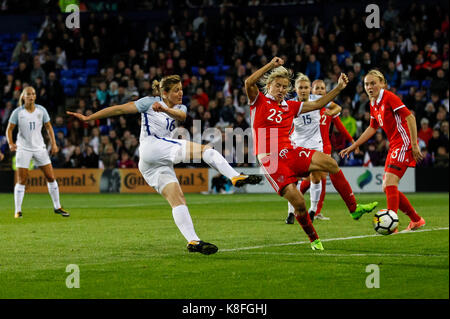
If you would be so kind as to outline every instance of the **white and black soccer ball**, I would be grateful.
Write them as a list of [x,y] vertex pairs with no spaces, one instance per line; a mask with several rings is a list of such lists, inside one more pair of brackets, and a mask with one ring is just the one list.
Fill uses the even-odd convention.
[[388,235],[393,233],[397,228],[399,223],[398,216],[394,211],[386,209],[382,209],[377,212],[374,216],[373,221],[373,226],[376,232],[383,235]]

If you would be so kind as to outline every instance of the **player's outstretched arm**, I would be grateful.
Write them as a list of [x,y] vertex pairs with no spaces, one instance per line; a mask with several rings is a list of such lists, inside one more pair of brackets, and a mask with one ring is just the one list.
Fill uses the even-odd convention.
[[304,102],[302,108],[301,113],[305,113],[322,108],[323,107],[331,101],[346,87],[348,83],[348,79],[346,75],[342,72],[341,74],[338,81],[338,85],[331,91],[324,96],[317,100],[316,101],[312,101]]
[[256,97],[258,96],[259,90],[256,84],[257,84],[258,80],[267,72],[271,70],[284,64],[284,60],[278,57],[274,57],[271,61],[256,71],[248,77],[245,81],[245,88],[247,96],[250,102],[250,103],[254,101],[255,101]]
[[8,124],[6,132],[8,134],[6,134],[8,145],[10,149],[11,152],[15,152],[17,149],[17,147],[13,140],[13,131],[16,126],[16,125],[10,122],[8,122]]
[[51,142],[51,153],[54,155],[58,153],[59,149],[56,143],[56,141],[53,128],[52,127],[50,120],[49,122],[48,122],[44,124]]
[[374,127],[369,126],[362,134],[353,144],[348,147],[344,149],[339,153],[342,158],[347,157],[348,157],[350,153],[366,142],[376,133],[376,129],[372,128]]
[[117,116],[124,114],[129,114],[138,113],[138,110],[134,102],[129,102],[125,104],[108,107],[101,110],[88,116],[78,113],[71,112],[67,111],[66,113],[77,118],[82,121],[87,121],[106,118],[110,117]]
[[417,129],[415,116],[412,114],[410,114],[405,118],[407,123],[411,139],[412,153],[414,158],[416,162],[420,162],[423,158],[424,157],[419,148],[417,140]]

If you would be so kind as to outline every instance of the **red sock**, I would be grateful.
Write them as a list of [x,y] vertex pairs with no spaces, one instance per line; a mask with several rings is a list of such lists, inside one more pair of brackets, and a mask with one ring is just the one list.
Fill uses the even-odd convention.
[[303,194],[307,193],[306,192],[310,187],[310,180],[308,179],[303,179],[300,184],[300,192]]
[[385,189],[385,191],[387,199],[387,208],[397,213],[399,206],[399,194],[398,187],[394,185],[390,185],[392,186],[387,186]]
[[315,228],[314,228],[308,213],[306,213],[302,215],[298,215],[296,214],[295,216],[298,222],[308,236],[311,242],[319,238],[316,232]]
[[346,204],[350,212],[354,212],[356,209],[356,200],[352,190],[351,187],[343,174],[342,170],[339,170],[339,172],[335,174],[331,174],[329,175],[333,185],[339,193],[342,198]]
[[421,217],[417,214],[415,210],[412,206],[407,198],[402,192],[398,191],[399,197],[399,209],[407,215],[413,222],[417,222],[419,221]]
[[324,199],[326,191],[326,178],[325,178],[321,180],[322,184],[321,193],[317,208],[317,210],[315,216],[316,216],[320,213],[323,206]]

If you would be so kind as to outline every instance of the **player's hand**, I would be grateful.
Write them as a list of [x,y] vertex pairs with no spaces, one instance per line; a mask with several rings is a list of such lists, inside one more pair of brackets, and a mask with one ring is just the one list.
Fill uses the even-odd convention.
[[347,85],[349,81],[346,75],[347,74],[342,73],[341,74],[338,80],[338,86],[341,90],[345,88]]
[[14,143],[10,143],[12,144],[9,144],[10,151],[13,152],[17,151],[17,145]]
[[335,115],[339,114],[340,110],[332,109],[328,109],[328,108],[324,111],[324,115],[331,117],[335,116]]
[[284,60],[278,57],[274,57],[271,61],[272,62],[270,62],[273,68],[275,68],[283,65],[284,64]]
[[58,153],[59,149],[57,145],[58,144],[53,144],[51,148],[51,153],[52,155],[56,155]]
[[339,154],[342,158],[348,158],[350,153],[353,152],[354,148],[353,145],[350,146],[342,150],[341,151]]
[[66,111],[66,114],[73,116],[82,121],[87,121],[89,120],[88,117],[80,113],[76,113],[68,111]]
[[414,158],[417,163],[423,160],[424,158],[424,156],[421,152],[418,146],[414,146],[416,147],[412,147],[412,154]]
[[163,112],[167,109],[163,105],[158,102],[154,102],[152,106],[152,109],[156,112]]
[[4,155],[1,151],[0,153],[0,161],[3,160],[4,156]]

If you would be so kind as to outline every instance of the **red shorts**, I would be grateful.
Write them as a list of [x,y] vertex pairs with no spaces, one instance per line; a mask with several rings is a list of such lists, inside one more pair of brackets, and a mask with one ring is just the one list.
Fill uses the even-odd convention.
[[292,183],[297,183],[299,177],[305,177],[309,176],[309,168],[313,155],[316,151],[301,147],[294,148],[287,148],[283,149],[276,154],[271,154],[261,159],[260,164],[263,171],[267,179],[276,192],[281,196],[282,196],[281,192],[286,186]]
[[396,175],[401,179],[405,172],[408,167],[415,167],[416,163],[412,154],[412,150],[411,149],[404,151],[400,146],[395,148],[390,148],[388,154],[386,158],[385,167],[385,171]]
[[323,147],[323,153],[328,154],[326,155],[331,155],[332,149],[332,148],[331,144],[324,144]]

